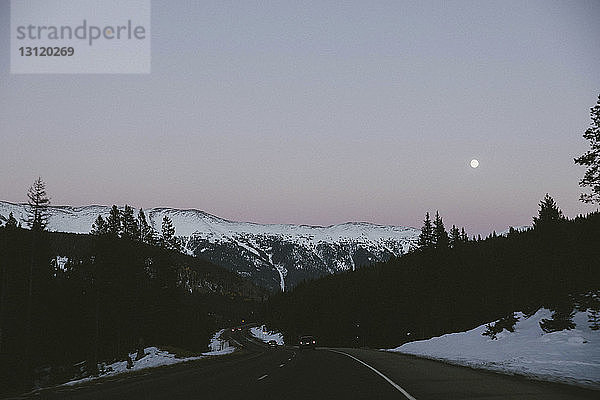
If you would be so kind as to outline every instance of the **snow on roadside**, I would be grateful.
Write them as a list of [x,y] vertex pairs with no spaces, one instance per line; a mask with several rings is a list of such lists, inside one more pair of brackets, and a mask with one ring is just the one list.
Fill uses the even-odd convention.
[[283,335],[281,333],[272,331],[268,331],[264,325],[258,327],[252,327],[250,330],[251,334],[258,339],[266,343],[267,343],[271,340],[275,340],[278,345],[284,345]]
[[577,312],[573,320],[576,325],[575,329],[546,333],[539,326],[540,319],[550,319],[551,311],[541,308],[532,316],[525,318],[522,313],[517,313],[519,320],[515,327],[515,332],[511,333],[505,330],[498,334],[497,341],[481,334],[486,330],[486,324],[465,332],[448,334],[426,340],[410,342],[388,351],[410,354],[476,368],[488,369],[499,372],[523,375],[537,379],[555,381],[600,389],[600,330],[590,330],[586,312]]
[[112,376],[124,373],[162,366],[201,359],[204,357],[198,356],[194,357],[178,358],[173,354],[155,347],[148,347],[144,349],[145,356],[138,360],[136,360],[137,352],[130,353],[129,356],[133,361],[134,359],[132,368],[127,369],[127,361],[119,361],[109,364],[103,366],[104,373],[101,372],[99,376],[92,376],[67,382],[63,385],[75,385],[81,383],[95,380],[100,378]]
[[235,347],[231,346],[229,341],[226,341],[220,338],[220,337],[225,330],[223,329],[214,334],[209,345],[211,352],[201,353],[205,356],[209,356],[222,355],[229,354],[235,351]]
[[209,345],[211,351],[203,353],[198,356],[179,358],[174,354],[156,347],[148,347],[144,349],[145,356],[136,361],[137,352],[128,354],[133,362],[133,367],[127,370],[127,361],[119,361],[106,365],[102,365],[102,371],[99,376],[92,376],[74,380],[63,384],[69,386],[91,381],[102,378],[145,369],[158,367],[197,360],[212,356],[217,356],[229,354],[235,351],[235,347],[230,346],[229,342],[219,338],[224,331],[224,328],[214,334]]

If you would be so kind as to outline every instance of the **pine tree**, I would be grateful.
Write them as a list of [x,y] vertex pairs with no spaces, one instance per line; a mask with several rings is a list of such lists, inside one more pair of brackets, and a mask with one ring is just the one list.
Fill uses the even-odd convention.
[[29,189],[27,194],[28,198],[28,205],[27,210],[28,214],[27,219],[27,225],[31,230],[40,231],[45,230],[47,226],[49,213],[48,208],[50,202],[45,189],[45,183],[39,176]]
[[591,114],[592,124],[582,136],[590,142],[590,150],[583,155],[574,160],[576,164],[588,167],[582,179],[578,184],[582,187],[591,187],[591,193],[581,193],[580,200],[587,203],[596,203],[600,204],[600,96],[599,94],[597,103],[591,110]]
[[91,228],[90,234],[94,235],[98,235],[98,236],[107,234],[108,232],[108,226],[106,222],[102,216],[98,215],[97,219],[95,221],[92,225],[92,230]]
[[9,229],[16,229],[18,226],[17,220],[14,217],[12,212],[10,212],[9,215],[9,217],[5,225],[6,228]]
[[516,317],[515,313],[511,313],[501,318],[497,321],[486,325],[486,330],[481,335],[490,336],[492,340],[496,340],[499,333],[506,329],[507,331],[515,333],[515,326],[519,319]]
[[138,240],[143,243],[152,244],[150,236],[152,235],[151,228],[148,223],[144,212],[142,208],[140,208],[137,218]]
[[107,219],[107,233],[114,237],[120,237],[121,233],[121,218],[120,213],[116,205],[113,205],[110,211],[110,213]]
[[462,227],[461,230],[460,237],[460,241],[463,243],[467,243],[469,241],[468,236],[465,231],[464,227]]
[[538,212],[538,216],[533,218],[533,224],[534,228],[542,228],[555,225],[564,219],[562,212],[558,207],[555,202],[552,198],[547,192],[545,198],[539,203],[540,208]]
[[421,233],[419,236],[419,240],[418,242],[419,248],[423,250],[433,248],[433,229],[432,224],[430,218],[429,212],[426,212],[424,223],[421,229]]
[[449,240],[450,247],[454,248],[460,245],[461,240],[461,236],[460,232],[457,227],[453,225],[450,231]]
[[589,326],[591,330],[599,330],[600,328],[600,310],[596,309],[591,309],[591,307],[588,311],[588,321],[590,324]]
[[572,305],[568,304],[561,304],[555,308],[550,319],[542,319],[539,323],[542,330],[547,333],[565,330],[570,330],[575,328],[575,324],[573,321],[574,311]]
[[449,244],[449,238],[444,226],[442,218],[437,210],[434,221],[433,234],[433,244],[435,248],[448,248]]
[[159,245],[161,241],[159,232],[153,227],[151,225],[149,228],[149,233],[147,237],[147,243],[154,246]]
[[132,240],[137,239],[139,235],[138,230],[137,223],[134,217],[133,208],[126,204],[121,215],[121,237],[128,240]]
[[172,220],[166,215],[164,215],[162,223],[162,233],[161,242],[162,246],[171,249],[177,249],[177,240],[175,236],[175,229],[173,225]]

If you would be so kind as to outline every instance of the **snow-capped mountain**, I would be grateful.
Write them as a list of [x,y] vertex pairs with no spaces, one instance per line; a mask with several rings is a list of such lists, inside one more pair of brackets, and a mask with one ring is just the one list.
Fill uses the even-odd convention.
[[[352,269],[379,261],[383,261],[406,252],[418,239],[419,230],[408,227],[384,226],[361,222],[352,222],[325,227],[317,226],[278,224],[260,224],[229,221],[199,210],[189,209],[154,208],[144,210],[151,225],[159,232],[164,215],[172,219],[177,235],[182,238],[187,252],[227,268],[254,281],[258,285],[272,289],[279,288],[283,290],[294,286],[303,280]],[[61,206],[50,207],[48,230],[88,234],[97,215],[108,216],[111,207],[93,205],[81,207]],[[4,224],[11,211],[17,220],[24,223],[27,213],[25,204],[16,204],[0,201],[0,225]]]

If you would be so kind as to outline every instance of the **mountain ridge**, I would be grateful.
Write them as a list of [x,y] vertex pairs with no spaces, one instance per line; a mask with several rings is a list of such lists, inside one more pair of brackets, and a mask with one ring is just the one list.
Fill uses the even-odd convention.
[[[401,255],[416,245],[419,232],[416,228],[351,221],[327,226],[284,224],[264,224],[228,220],[197,209],[178,209],[166,207],[144,208],[150,226],[159,231],[164,215],[172,219],[177,235],[182,238],[186,252],[225,267],[271,290],[291,288],[304,280],[353,269]],[[48,230],[54,231],[89,234],[93,221],[100,215],[107,216],[111,207],[99,205],[75,206],[49,206]],[[0,226],[11,212],[18,221],[25,223],[28,204],[0,201]]]

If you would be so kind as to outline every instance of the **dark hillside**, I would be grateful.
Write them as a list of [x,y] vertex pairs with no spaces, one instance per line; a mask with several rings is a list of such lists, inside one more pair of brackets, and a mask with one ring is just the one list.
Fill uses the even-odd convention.
[[318,336],[323,344],[340,345],[367,345],[375,347],[396,346],[406,341],[469,329],[517,310],[534,310],[541,306],[551,308],[569,301],[569,295],[600,289],[600,213],[594,214],[524,232],[512,232],[506,237],[490,237],[484,240],[465,243],[453,248],[414,252],[387,262],[355,271],[304,283],[288,293],[274,295],[268,303],[272,326],[280,329],[293,341],[299,333],[310,332]]
[[258,314],[267,292],[231,272],[205,261],[173,251],[136,242],[108,237],[48,232],[35,232],[18,228],[0,228],[0,375],[4,378],[13,377],[0,386],[28,381],[36,370],[49,367],[55,381],[70,377],[69,366],[86,359],[91,367],[95,360],[122,359],[139,345],[169,345],[198,352],[206,350],[211,333],[218,328]]

